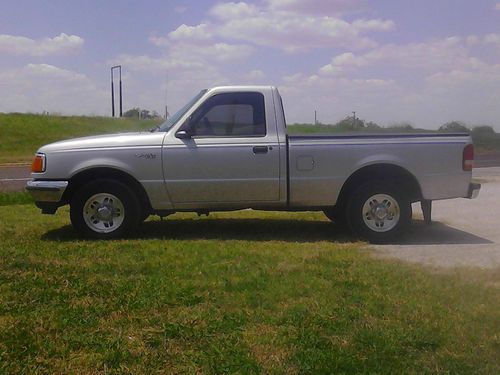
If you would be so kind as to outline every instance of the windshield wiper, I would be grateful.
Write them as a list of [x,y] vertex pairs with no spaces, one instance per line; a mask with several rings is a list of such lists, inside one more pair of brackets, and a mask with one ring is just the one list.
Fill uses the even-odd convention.
[[157,125],[152,128],[148,130],[151,132],[155,132],[159,130],[160,129],[160,125]]

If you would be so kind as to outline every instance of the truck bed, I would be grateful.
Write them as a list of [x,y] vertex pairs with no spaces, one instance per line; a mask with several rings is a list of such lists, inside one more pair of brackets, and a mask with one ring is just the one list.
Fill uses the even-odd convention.
[[335,203],[347,178],[357,171],[375,163],[399,167],[411,173],[419,183],[424,198],[431,200],[466,196],[471,173],[462,170],[462,156],[464,147],[472,142],[469,133],[430,133],[352,133],[330,134],[292,134],[287,136],[289,155],[289,204],[296,206],[308,206],[315,207]]

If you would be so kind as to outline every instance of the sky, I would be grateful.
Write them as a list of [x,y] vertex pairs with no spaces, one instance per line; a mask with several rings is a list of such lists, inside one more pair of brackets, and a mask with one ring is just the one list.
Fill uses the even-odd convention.
[[120,63],[123,68],[123,110],[138,107],[163,112],[166,103],[171,114],[202,89],[220,85],[249,84],[277,85],[283,98],[288,123],[313,122],[315,109],[321,123],[335,123],[355,111],[358,117],[384,125],[407,122],[419,127],[431,129],[453,120],[460,120],[472,125],[489,124],[500,132],[500,0],[262,0],[239,2],[199,0],[177,1],[135,1],[1,0],[0,5],[0,112],[57,112],[62,114],[111,115],[109,68]]

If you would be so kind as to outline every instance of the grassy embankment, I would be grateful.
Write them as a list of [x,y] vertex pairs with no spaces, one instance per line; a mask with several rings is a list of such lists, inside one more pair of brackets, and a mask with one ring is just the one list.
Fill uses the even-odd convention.
[[0,163],[15,162],[29,162],[38,148],[45,144],[65,139],[90,135],[118,132],[144,130],[154,126],[156,122],[149,120],[125,119],[117,119],[101,117],[79,117],[49,116],[26,114],[0,114]]
[[[24,114],[0,114],[0,163],[17,162],[29,162],[38,148],[45,144],[64,139],[82,136],[116,132],[144,130],[153,127],[156,123],[150,120],[124,119],[116,119],[100,117],[65,117]],[[495,150],[500,151],[500,133],[493,134],[473,135],[477,151],[484,152]],[[302,133],[321,133],[340,132],[338,128],[326,125],[314,125],[299,124],[289,126],[288,130],[291,134]],[[379,129],[378,131],[407,131],[409,130]],[[417,132],[423,130],[412,130]]]
[[259,213],[248,211],[214,215],[200,220],[189,214],[176,215],[164,221],[147,221],[137,237],[120,241],[94,242],[78,240],[69,225],[66,207],[54,216],[43,216],[31,205],[16,204],[0,206],[0,373],[276,373],[316,374],[327,373],[416,373],[491,374],[500,372],[499,291],[500,275],[496,272],[430,272],[422,268],[372,258],[362,244],[354,243],[319,214]]

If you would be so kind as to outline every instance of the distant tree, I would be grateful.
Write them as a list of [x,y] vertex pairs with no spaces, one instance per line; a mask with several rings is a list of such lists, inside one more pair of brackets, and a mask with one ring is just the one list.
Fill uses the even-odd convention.
[[381,129],[381,126],[380,126],[376,123],[372,121],[368,121],[370,122],[365,123],[365,127],[368,129]]
[[156,120],[158,119],[162,119],[162,117],[157,111],[153,110],[151,114],[151,118]]
[[138,118],[139,116],[140,109],[135,107],[134,108],[127,110],[123,115],[123,117],[134,118]]
[[398,123],[393,123],[386,128],[394,130],[403,131],[414,130],[414,128],[412,124],[405,122],[402,122]]
[[345,131],[357,131],[366,128],[365,121],[358,118],[354,119],[353,117],[349,116],[347,116],[347,117],[340,121],[335,124],[334,126],[340,130]]
[[477,126],[472,129],[472,132],[473,134],[490,135],[496,134],[495,130],[490,126],[485,125],[483,126]]
[[439,128],[439,131],[450,132],[468,132],[470,131],[467,127],[463,122],[455,121],[454,121],[446,123]]
[[143,119],[150,119],[151,117],[150,111],[145,109],[142,109],[140,112],[140,118]]
[[152,112],[146,109],[141,109],[137,107],[134,107],[123,114],[124,117],[134,118],[147,119],[160,119],[162,118],[160,114],[156,111],[152,111]]

